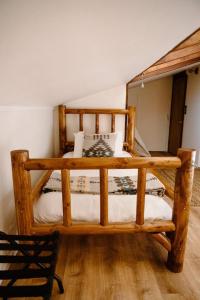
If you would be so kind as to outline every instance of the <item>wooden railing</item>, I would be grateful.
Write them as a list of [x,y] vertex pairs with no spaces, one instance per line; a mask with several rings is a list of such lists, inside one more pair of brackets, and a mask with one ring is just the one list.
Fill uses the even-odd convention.
[[[17,212],[18,224],[20,229],[20,233],[30,231],[30,229],[34,223],[32,209],[32,202],[30,198],[34,201],[34,197],[39,195],[42,185],[42,180],[38,185],[38,190],[30,187],[30,170],[48,170],[50,175],[50,170],[61,170],[62,188],[63,212],[63,226],[72,226],[71,211],[70,176],[70,170],[79,169],[99,169],[100,175],[100,225],[105,227],[109,225],[108,218],[108,169],[128,169],[137,168],[139,169],[138,176],[137,211],[136,216],[136,225],[144,225],[144,219],[145,196],[146,176],[146,170],[150,168],[181,168],[181,161],[178,157],[146,158],[137,157],[133,158],[71,158],[73,159],[63,158],[35,159],[29,159],[28,151],[12,151],[13,171],[14,187],[16,191],[15,195],[17,206],[19,210],[19,215]],[[169,229],[171,230],[174,226],[170,224]],[[26,210],[26,216],[22,211]],[[139,226],[136,230],[140,231]],[[44,176],[44,180],[48,179]],[[85,227],[83,227],[83,232]]]
[[[193,166],[194,152],[190,150],[179,149],[177,157],[152,157],[144,158],[140,157],[128,158],[62,158],[36,159],[29,159],[29,153],[25,150],[11,151],[16,212],[18,229],[20,234],[38,233],[42,234],[58,230],[62,233],[73,234],[109,234],[127,232],[149,232],[154,233],[154,237],[169,251],[168,267],[179,272],[182,267],[183,255],[187,233],[189,210],[189,206],[192,190]],[[80,224],[73,224],[72,220],[71,211],[70,174],[70,170],[78,170],[81,169],[98,169],[100,173],[100,224],[94,224],[88,223]],[[108,169],[138,169],[138,185],[136,215],[136,220],[129,223],[115,223],[110,224],[108,218]],[[145,207],[145,197],[146,175],[147,169],[158,169],[161,168],[173,168],[177,169],[176,175],[174,196],[173,215],[172,220],[165,220],[145,221],[144,217]],[[61,170],[63,211],[63,224],[35,224],[33,214],[33,201],[39,196],[42,187],[48,178],[52,170]],[[37,184],[34,188],[31,187],[30,170],[48,170],[48,172]],[[169,239],[164,235],[158,233],[171,232]]]
[[135,117],[135,108],[131,106],[126,109],[78,109],[68,108],[63,105],[59,105],[59,129],[60,149],[60,153],[66,153],[66,147],[70,147],[74,145],[74,141],[68,141],[67,136],[67,114],[74,114],[79,115],[79,130],[82,131],[84,130],[84,115],[90,114],[91,115],[95,115],[95,133],[100,133],[100,115],[111,115],[111,132],[115,132],[116,115],[123,115],[127,117],[127,128],[125,128],[125,136],[126,140],[124,141],[124,145],[130,152],[134,150],[134,139]]

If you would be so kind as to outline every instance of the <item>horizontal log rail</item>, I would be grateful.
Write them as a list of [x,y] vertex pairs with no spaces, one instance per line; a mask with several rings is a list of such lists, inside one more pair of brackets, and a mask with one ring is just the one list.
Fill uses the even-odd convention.
[[158,232],[166,232],[175,231],[175,224],[171,221],[161,220],[153,222],[155,221],[150,222],[146,221],[143,225],[138,225],[134,222],[130,223],[116,224],[110,224],[106,225],[85,223],[81,224],[73,224],[72,226],[68,227],[61,224],[35,224],[31,228],[31,234],[42,234],[49,233],[54,231],[58,231],[62,234],[109,234],[128,233],[147,232],[151,233]]
[[117,158],[113,157],[111,158],[59,158],[37,159],[28,159],[24,164],[24,170],[55,170],[60,169],[58,170],[68,169],[73,170],[86,169],[99,169],[103,168],[110,169],[132,169],[149,168],[153,169],[154,168],[181,168],[181,160],[176,157],[139,157],[121,158]]
[[116,114],[120,114],[122,115],[130,113],[128,109],[79,109],[69,108],[65,108],[65,114],[111,114],[109,115]]

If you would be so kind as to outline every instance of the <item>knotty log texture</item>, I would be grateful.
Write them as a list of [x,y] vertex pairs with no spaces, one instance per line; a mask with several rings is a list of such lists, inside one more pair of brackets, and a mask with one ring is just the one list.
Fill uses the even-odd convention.
[[192,194],[192,188],[194,169],[193,165],[195,156],[195,151],[188,149],[179,149],[177,154],[180,159],[182,163],[181,167],[177,169],[175,181],[174,202],[173,212],[173,216],[172,220],[177,228],[174,233],[170,234],[172,248],[168,255],[167,265],[170,270],[174,272],[181,272],[183,265],[185,249],[187,237],[189,216],[190,203]]
[[30,172],[24,169],[24,164],[29,158],[29,152],[25,150],[20,150],[18,151],[16,150],[11,152],[12,168],[13,182],[15,202],[16,215],[18,231],[19,234],[30,234],[30,229],[33,223],[33,208],[31,194],[31,183]]

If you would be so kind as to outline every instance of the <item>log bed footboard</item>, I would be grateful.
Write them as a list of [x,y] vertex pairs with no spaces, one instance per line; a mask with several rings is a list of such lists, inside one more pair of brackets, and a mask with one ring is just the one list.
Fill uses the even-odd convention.
[[[108,234],[123,233],[146,232],[153,233],[154,238],[162,244],[168,251],[167,267],[174,272],[181,272],[183,264],[188,225],[189,211],[189,206],[191,198],[193,175],[194,168],[193,167],[194,151],[187,149],[179,149],[176,157],[150,157],[146,158],[142,157],[126,158],[60,158],[38,159],[29,159],[29,152],[25,150],[16,150],[11,152],[14,191],[17,222],[19,234],[45,234],[57,230],[64,234]],[[76,169],[99,169],[100,175],[100,224],[94,224],[89,223],[80,224],[73,224],[71,216],[70,174],[70,171]],[[136,216],[136,221],[129,223],[115,223],[109,224],[108,215],[108,169],[131,169],[138,168],[138,186]],[[144,221],[145,199],[146,169],[158,169],[160,168],[173,168],[177,169],[176,175],[173,208],[173,215],[172,220],[148,221]],[[43,186],[51,174],[52,170],[61,170],[62,186],[63,214],[63,224],[38,224],[34,223],[33,208],[33,203],[39,196]],[[38,182],[34,188],[31,187],[30,170],[49,170]]]

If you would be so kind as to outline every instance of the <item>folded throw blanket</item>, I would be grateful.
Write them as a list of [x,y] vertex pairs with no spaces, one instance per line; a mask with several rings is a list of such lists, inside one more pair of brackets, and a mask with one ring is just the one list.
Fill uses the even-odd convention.
[[[111,194],[121,195],[126,194],[137,194],[137,176],[114,177],[110,176],[112,177],[108,177],[108,193]],[[98,177],[76,176],[78,177],[70,177],[71,193],[99,194],[100,194],[100,178]],[[146,194],[148,194],[163,197],[165,193],[165,188],[163,184],[159,181],[157,177],[152,174],[148,173],[146,177]],[[58,173],[54,173],[49,179],[45,186],[43,188],[43,192],[45,193],[58,191],[62,192],[61,175]]]

